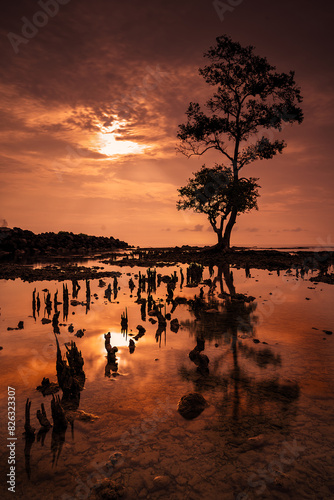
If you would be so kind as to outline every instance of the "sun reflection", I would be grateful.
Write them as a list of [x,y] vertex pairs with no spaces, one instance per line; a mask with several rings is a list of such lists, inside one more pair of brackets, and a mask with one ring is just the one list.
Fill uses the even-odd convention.
[[127,125],[127,123],[124,119],[119,121],[115,120],[112,125],[106,127],[102,125],[100,127],[100,131],[97,135],[99,146],[99,151],[104,154],[108,156],[113,156],[134,154],[143,152],[148,146],[140,145],[133,141],[126,140],[122,140],[118,130]]

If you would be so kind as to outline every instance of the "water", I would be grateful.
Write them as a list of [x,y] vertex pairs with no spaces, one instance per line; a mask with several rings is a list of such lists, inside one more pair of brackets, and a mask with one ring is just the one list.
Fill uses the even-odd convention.
[[[15,456],[16,494],[18,498],[40,499],[92,498],[90,488],[105,476],[124,484],[127,498],[233,499],[274,498],[334,498],[333,465],[334,438],[333,434],[334,366],[333,336],[323,332],[333,330],[333,286],[321,283],[316,284],[291,273],[276,273],[254,269],[247,278],[243,269],[230,270],[214,268],[211,277],[208,268],[204,268],[201,284],[181,285],[181,268],[186,278],[187,265],[156,268],[157,274],[178,276],[173,296],[191,300],[203,290],[205,306],[198,308],[181,300],[170,317],[180,321],[178,333],[172,331],[168,319],[165,329],[158,330],[158,323],[152,324],[146,308],[144,317],[137,296],[139,272],[146,274],[146,269],[138,267],[120,268],[94,261],[86,263],[119,272],[117,297],[104,298],[106,287],[99,287],[99,280],[90,280],[91,301],[89,310],[85,305],[69,305],[68,317],[63,317],[63,304],[57,305],[60,310],[58,339],[63,356],[66,343],[74,339],[82,354],[86,378],[78,408],[99,418],[93,421],[75,420],[62,437],[51,431],[37,437],[39,427],[36,412],[44,402],[47,415],[51,421],[50,397],[35,390],[45,376],[56,383],[56,344],[52,324],[42,324],[42,318],[49,318],[44,306],[44,289],[49,289],[52,299],[58,289],[58,300],[62,303],[62,282],[46,281],[28,283],[17,280],[1,282],[1,407],[2,432],[0,437],[2,488],[9,472],[7,440],[7,386],[15,388],[16,410]],[[210,404],[195,420],[186,420],[176,411],[179,398],[190,392],[200,392]],[[172,303],[166,302],[167,277],[151,294],[164,315],[172,310]],[[29,444],[23,435],[26,398],[31,399],[31,423],[36,429],[36,440]],[[188,355],[199,344],[209,359],[209,372],[203,368],[199,371]],[[118,346],[117,366],[107,362],[104,335],[111,332],[111,346]],[[129,339],[138,333],[137,325],[142,325],[147,331],[136,343],[134,353],[129,352]],[[33,318],[32,295],[35,287],[41,299],[41,309]],[[255,297],[255,301],[230,300],[228,294],[234,292]],[[121,316],[126,310],[129,318],[128,334],[121,332]],[[86,302],[86,283],[81,281],[77,301]],[[16,327],[19,321],[24,321],[24,329],[7,331],[7,327]],[[129,287],[130,277],[136,283],[132,296]],[[78,338],[73,334],[80,329],[85,329],[83,337]],[[72,301],[72,283],[65,280]],[[4,489],[4,498],[12,498],[12,494]],[[147,286],[140,297],[148,299]],[[113,280],[106,277],[105,282],[113,287]],[[74,333],[67,332],[70,324],[74,326]],[[153,479],[164,475],[164,480]]]

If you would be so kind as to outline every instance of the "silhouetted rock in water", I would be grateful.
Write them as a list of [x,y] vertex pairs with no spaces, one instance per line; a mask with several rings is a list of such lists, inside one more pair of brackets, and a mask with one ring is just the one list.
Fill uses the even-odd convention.
[[141,337],[145,335],[146,329],[142,326],[141,325],[137,325],[138,333],[134,338],[136,339],[134,340],[137,340],[141,338]]
[[112,371],[117,371],[117,364],[116,361],[117,361],[116,354],[118,352],[118,348],[116,346],[114,347],[111,346],[110,341],[111,335],[109,331],[108,333],[104,335],[105,341],[105,346],[107,353],[108,364],[116,366],[116,369]]
[[152,324],[156,324],[157,322],[158,321],[152,318],[149,318],[149,322]]
[[59,390],[60,389],[58,384],[54,383],[49,381],[49,378],[43,378],[41,385],[36,388],[36,390],[40,391],[43,395],[44,396],[54,394],[58,392]]
[[105,346],[107,353],[107,364],[105,368],[105,376],[109,377],[111,376],[111,372],[113,372],[113,376],[116,376],[116,374],[118,370],[118,365],[116,355],[117,351],[118,353],[118,349],[115,345],[113,348],[110,343],[110,340],[111,336],[109,331],[108,333],[104,335],[105,341]]
[[83,337],[84,335],[85,329],[79,329],[74,335],[79,338]]
[[86,304],[85,302],[77,300],[78,299],[72,299],[71,301],[71,305],[75,307],[76,306],[80,305],[85,306]]
[[[149,316],[154,316],[157,318],[159,325],[159,327],[165,328],[167,323],[166,319],[162,314],[159,309],[158,306],[155,306],[155,308],[148,312]],[[162,303],[160,306],[161,309],[162,305]]]
[[105,291],[104,296],[109,302],[111,301],[111,297],[112,293],[111,284],[108,284],[108,286]]
[[74,327],[72,323],[68,326],[68,331],[69,333],[73,333],[74,331]]
[[60,334],[59,325],[59,318],[60,312],[58,311],[53,315],[52,324],[54,333]]
[[99,282],[98,287],[101,287],[102,288],[106,286],[106,282],[102,279],[99,279]]
[[127,331],[128,326],[128,322],[127,307],[124,314],[123,312],[121,315],[121,328],[123,331]]
[[328,335],[332,335],[333,332],[329,330],[323,330],[324,333]]
[[135,348],[135,343],[132,338],[131,340],[130,338],[129,343],[129,351],[131,355],[134,352]]
[[135,287],[135,284],[132,278],[130,278],[129,282],[129,286],[131,293],[132,293]]
[[7,331],[20,330],[22,330],[24,327],[24,323],[23,321],[19,321],[18,325],[16,326],[18,327],[7,327]]
[[193,263],[192,262],[187,269],[187,287],[193,287],[198,286],[202,279],[203,271],[203,267],[201,264]]
[[105,479],[98,484],[93,487],[89,496],[90,500],[117,500],[125,496],[125,491],[124,487],[113,480],[109,479]]
[[37,410],[36,416],[41,426],[47,429],[51,428],[52,426],[50,422],[47,417],[44,405],[42,402],[41,406],[41,410]]
[[170,328],[172,332],[177,333],[179,329],[180,325],[178,320],[177,318],[173,318],[175,319],[171,320],[170,324]]
[[4,347],[0,346],[0,351],[4,349],[2,348]]
[[207,401],[205,399],[201,394],[197,393],[189,393],[181,398],[178,403],[177,410],[185,419],[193,419],[200,415],[203,411],[208,405]]
[[42,318],[41,322],[43,323],[41,324],[50,324],[51,322],[51,320],[47,318]]
[[253,342],[257,344],[260,343],[260,340],[255,338],[254,337]]
[[57,358],[56,367],[58,383],[63,392],[63,400],[72,400],[73,402],[78,404],[80,397],[80,392],[83,388],[85,383],[85,373],[83,369],[84,361],[80,352],[77,348],[75,342],[71,341],[70,346],[65,345],[67,351],[66,354],[67,361],[62,359],[62,357],[57,336],[55,336],[57,347]]
[[62,407],[59,396],[56,396],[52,395],[51,406],[52,417],[54,425],[54,430],[57,431],[66,429],[68,424],[65,414],[64,410]]
[[51,295],[49,291],[47,291],[47,293],[45,297],[44,297],[46,312],[47,310],[48,316],[51,312],[52,308]]

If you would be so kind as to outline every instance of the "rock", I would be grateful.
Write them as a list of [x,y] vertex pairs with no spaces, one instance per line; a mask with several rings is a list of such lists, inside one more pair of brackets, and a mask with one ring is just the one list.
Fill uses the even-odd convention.
[[258,339],[253,339],[253,342],[257,344],[258,343],[260,343],[260,340]]
[[73,412],[72,412],[77,420],[85,422],[93,422],[98,419],[101,418],[96,415],[89,413],[86,412],[82,410],[77,410]]
[[165,488],[168,486],[171,480],[169,476],[155,476],[154,480],[153,478],[153,483],[155,487],[156,488],[160,490],[160,489]]
[[24,322],[23,321],[19,321],[17,328],[19,329],[23,329],[24,327]]
[[181,486],[185,485],[187,483],[187,479],[181,476],[179,476],[176,478],[176,482]]
[[79,339],[80,338],[84,336],[84,333],[85,329],[80,329],[75,333],[75,337],[76,335]]
[[134,338],[136,341],[140,339],[141,337],[145,335],[146,330],[143,326],[139,325],[137,325],[138,333]]
[[0,346],[0,350],[3,350],[3,348],[4,347]]
[[113,465],[119,464],[122,462],[124,462],[123,455],[121,452],[113,452],[109,457],[109,462]]
[[266,440],[263,434],[260,434],[260,435],[253,437],[252,437],[247,440],[247,444],[249,445],[250,449],[253,449],[262,447],[266,444]]
[[172,332],[177,333],[179,329],[180,325],[178,319],[177,318],[173,319],[170,323],[170,328]]
[[99,484],[95,485],[92,489],[92,495],[88,498],[95,499],[116,500],[124,496],[125,491],[123,486],[110,479],[103,479]]
[[185,434],[185,432],[182,428],[176,427],[174,428],[172,428],[169,432],[170,435],[176,438],[184,438]]
[[152,318],[149,318],[149,322],[152,324],[156,324],[157,322],[158,321]]
[[190,393],[183,396],[178,403],[177,411],[186,419],[191,419],[195,418],[200,415],[203,411],[208,405],[207,401],[205,399],[201,394],[197,393]]
[[333,332],[328,330],[323,330],[324,333],[328,335],[332,335]]

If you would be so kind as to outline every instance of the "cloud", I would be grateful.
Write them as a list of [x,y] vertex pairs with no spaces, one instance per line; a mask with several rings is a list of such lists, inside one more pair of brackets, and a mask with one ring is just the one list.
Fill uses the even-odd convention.
[[188,232],[186,231],[193,232],[202,232],[204,226],[200,224],[198,224],[193,227],[195,228],[185,228],[179,229],[179,232]]
[[259,228],[255,227],[247,227],[242,229],[244,230],[242,231],[248,232],[252,232],[252,233],[260,231],[259,230]]
[[281,230],[284,232],[299,232],[306,231],[306,229],[303,229],[299,227],[296,228],[286,229]]

